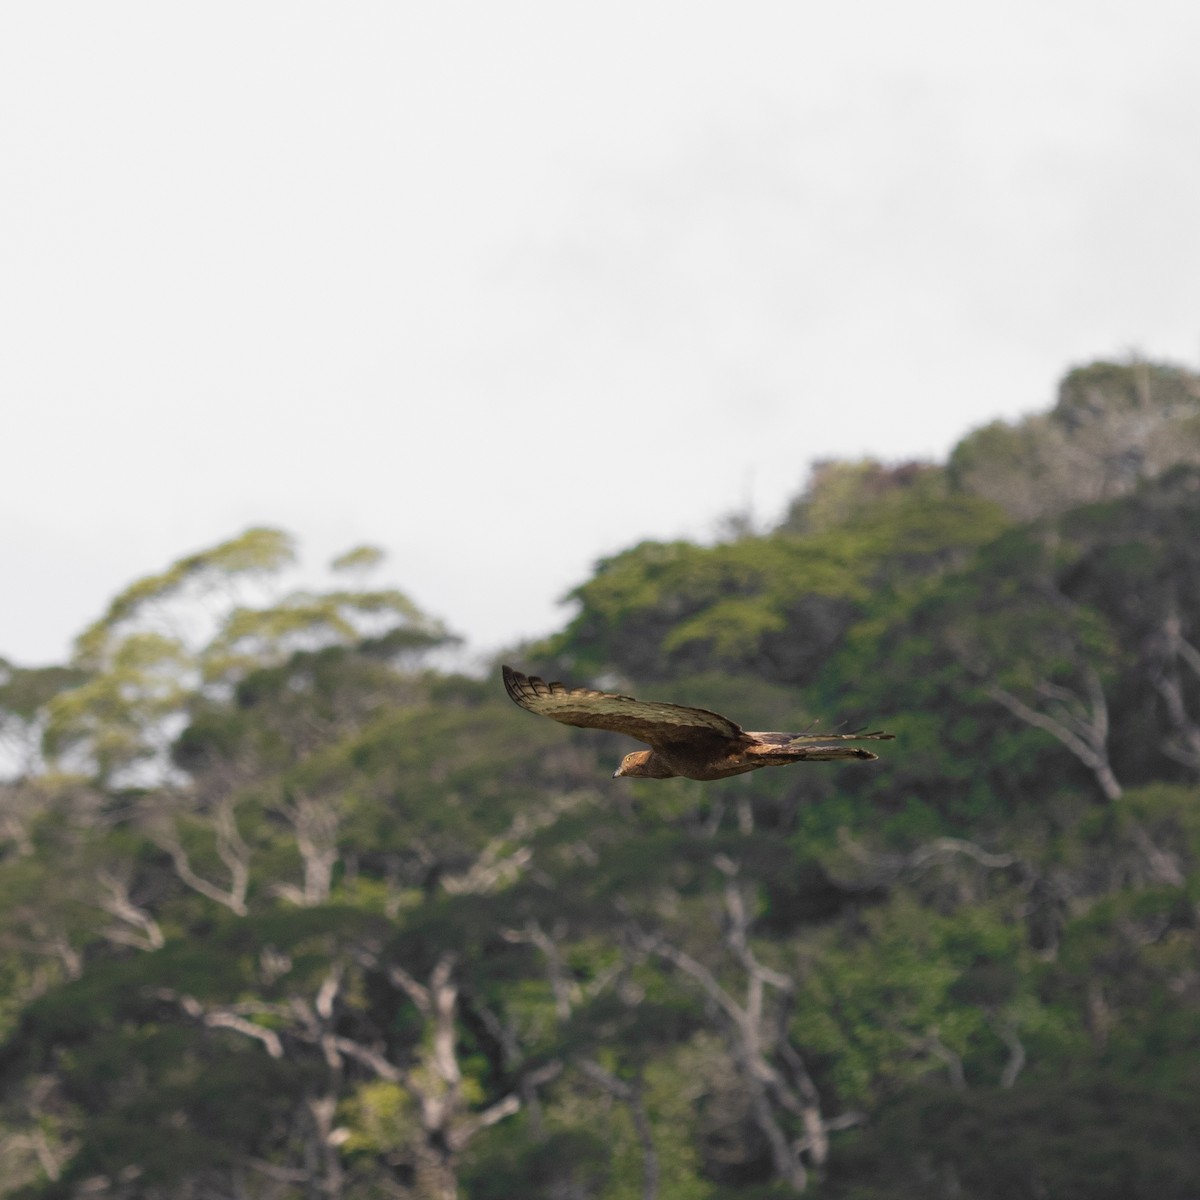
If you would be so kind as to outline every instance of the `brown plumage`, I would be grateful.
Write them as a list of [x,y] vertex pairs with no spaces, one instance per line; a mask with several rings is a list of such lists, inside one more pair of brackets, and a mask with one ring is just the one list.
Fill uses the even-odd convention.
[[705,709],[655,702],[647,702],[623,695],[563,685],[520,673],[507,666],[501,667],[506,690],[515,703],[532,712],[572,726],[603,729],[628,735],[649,745],[652,749],[627,753],[613,776],[664,778],[679,776],[705,781],[724,778],[765,767],[799,762],[849,759],[874,760],[878,756],[868,750],[843,744],[850,741],[892,739],[894,735],[880,731],[821,735],[746,731],[725,717]]

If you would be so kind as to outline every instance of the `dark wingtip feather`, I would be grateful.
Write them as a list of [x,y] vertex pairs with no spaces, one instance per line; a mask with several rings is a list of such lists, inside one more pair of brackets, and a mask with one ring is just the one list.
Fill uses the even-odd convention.
[[508,665],[502,665],[502,676],[506,691],[511,699],[518,704],[521,702],[522,690],[522,684],[526,678]]
[[502,672],[505,687],[511,699],[520,706],[529,708],[529,700],[548,697],[557,694],[568,694],[570,690],[560,683],[548,683],[539,676],[528,676],[504,664]]

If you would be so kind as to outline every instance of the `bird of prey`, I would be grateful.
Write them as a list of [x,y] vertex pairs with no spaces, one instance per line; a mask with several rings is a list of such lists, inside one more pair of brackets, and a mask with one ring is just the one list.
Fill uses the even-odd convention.
[[502,666],[505,688],[514,702],[532,712],[572,726],[603,729],[629,735],[652,748],[626,754],[613,777],[669,778],[678,776],[705,781],[725,778],[765,767],[803,762],[848,759],[873,760],[879,756],[866,749],[844,743],[865,740],[891,740],[895,735],[881,731],[815,735],[774,732],[748,732],[727,718],[708,710],[666,703],[641,701],[628,696],[582,688],[570,688],[560,682],[549,682]]

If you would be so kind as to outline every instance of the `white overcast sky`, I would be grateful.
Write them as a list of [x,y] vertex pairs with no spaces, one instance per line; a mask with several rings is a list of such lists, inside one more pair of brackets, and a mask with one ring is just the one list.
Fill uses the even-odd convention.
[[1046,407],[1068,365],[1134,351],[1195,366],[1200,350],[1200,8],[1194,0],[929,0],[848,2],[657,0],[377,3],[94,3],[6,3],[0,22],[0,653],[23,663],[63,658],[73,637],[125,583],[255,523],[294,531],[313,566],[358,542],[386,547],[392,581],[483,650],[558,627],[570,612],[556,603],[601,557],[647,537],[710,536],[721,515],[750,506],[764,523],[776,518],[816,457],[941,457],[970,427]]

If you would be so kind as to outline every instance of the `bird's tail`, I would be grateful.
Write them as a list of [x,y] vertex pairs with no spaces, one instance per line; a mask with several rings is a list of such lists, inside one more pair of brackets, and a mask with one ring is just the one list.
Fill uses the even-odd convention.
[[747,734],[759,742],[777,746],[794,746],[824,744],[835,742],[870,740],[894,740],[895,734],[882,731],[870,731],[859,730],[843,733],[807,733],[756,732]]
[[755,756],[764,758],[773,765],[802,761],[828,761],[849,759],[874,760],[879,756],[863,747],[848,745],[844,743],[867,740],[893,740],[895,735],[882,731],[858,731],[847,733],[800,734],[780,733],[759,733],[750,735],[759,740],[760,744],[755,751]]
[[772,765],[781,765],[802,761],[829,761],[850,759],[867,760],[876,760],[878,755],[862,747],[839,744],[816,738],[807,738],[800,743],[778,746],[763,747],[757,756],[762,758]]

